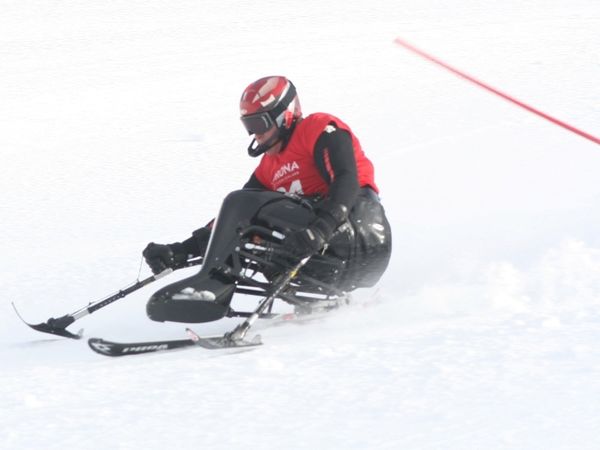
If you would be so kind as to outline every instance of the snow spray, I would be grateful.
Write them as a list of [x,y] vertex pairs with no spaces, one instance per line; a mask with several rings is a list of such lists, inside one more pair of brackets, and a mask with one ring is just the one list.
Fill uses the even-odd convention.
[[438,58],[423,51],[404,40],[400,38],[397,38],[393,41],[398,45],[403,47],[432,62],[469,81],[507,100],[555,124],[581,136],[595,143],[600,145],[600,138],[596,137],[577,128],[549,115],[493,87],[485,83],[480,81],[458,69],[451,66],[442,61]]

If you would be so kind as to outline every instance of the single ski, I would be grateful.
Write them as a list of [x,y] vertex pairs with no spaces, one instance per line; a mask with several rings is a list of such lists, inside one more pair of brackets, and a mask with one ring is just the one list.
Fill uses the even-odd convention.
[[[231,332],[224,335],[207,337],[201,337],[191,329],[185,328],[189,338],[183,339],[150,341],[146,342],[116,342],[98,338],[88,338],[88,345],[94,351],[100,354],[113,357],[183,349],[187,348],[198,347],[212,350],[262,346],[261,335],[254,336],[252,340],[240,339],[233,339]],[[327,313],[307,314],[299,314],[291,312],[289,313],[273,314],[268,321],[261,328],[295,323],[300,324],[322,319]]]
[[[262,345],[261,336],[257,335],[250,340],[236,337],[235,333],[238,328],[221,336],[202,337],[189,328],[185,328],[189,337],[185,339],[151,341],[145,342],[131,342],[123,343],[110,341],[99,338],[89,338],[88,344],[92,350],[100,354],[113,357],[183,349],[196,347],[213,350],[242,348],[247,347],[254,347]],[[329,308],[312,313],[306,311],[302,313],[291,312],[265,315],[269,319],[260,329],[287,324],[299,324],[310,323],[328,316],[331,310],[336,308]]]
[[122,343],[114,342],[98,338],[90,338],[87,343],[91,349],[100,354],[113,357],[146,353],[172,350],[179,349],[195,345],[194,341],[190,339],[168,340],[145,342],[136,342]]
[[[150,341],[146,342],[116,342],[107,340],[100,338],[92,338],[88,339],[88,345],[94,351],[100,354],[113,357],[183,349],[194,347],[199,347],[212,350],[237,348],[244,347],[254,347],[262,344],[260,335],[255,335],[253,339],[249,341],[244,339],[231,339],[231,332],[224,335],[207,337],[202,337],[189,328],[185,328],[189,338],[183,339]],[[266,325],[267,327],[280,325],[287,323],[301,323],[305,321],[313,320],[318,318],[307,314],[283,313],[281,314],[274,314]]]
[[187,328],[189,338],[185,339],[152,341],[144,342],[129,342],[125,343],[109,341],[99,338],[89,338],[88,343],[89,347],[94,351],[100,354],[111,357],[177,350],[194,347],[198,347],[210,350],[246,347],[252,347],[262,345],[259,335],[255,336],[253,340],[249,341],[241,339],[233,340],[226,335],[222,336],[205,337],[201,337],[191,330]]

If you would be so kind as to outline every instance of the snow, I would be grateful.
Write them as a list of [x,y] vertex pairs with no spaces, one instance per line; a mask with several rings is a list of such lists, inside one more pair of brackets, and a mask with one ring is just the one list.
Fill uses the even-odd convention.
[[[0,358],[0,449],[110,448],[397,449],[600,449],[600,349],[600,238],[596,227],[600,221],[599,146],[529,113],[394,45],[399,36],[475,77],[593,135],[600,135],[599,47],[600,5],[589,1],[383,1],[281,2],[154,1],[144,2],[2,1],[0,18],[0,240],[4,257],[0,262]],[[244,184],[256,163],[244,152],[249,141],[238,119],[237,102],[243,87],[265,74],[286,74],[297,86],[305,112],[328,111],[351,124],[377,169],[377,179],[395,237],[391,265],[377,288],[356,292],[356,304],[315,323],[260,329],[266,346],[232,355],[198,350],[112,359],[90,352],[86,343],[39,334],[24,326],[12,311],[11,300],[31,323],[73,312],[133,282],[139,276],[141,251],[149,241],[170,242],[182,239],[214,216],[224,195]],[[85,328],[85,335],[124,341],[183,337],[183,325],[152,323],[145,315],[145,302],[154,290],[192,272],[188,268],[78,321],[70,329]],[[200,333],[224,332],[236,322],[228,320],[193,327]]]

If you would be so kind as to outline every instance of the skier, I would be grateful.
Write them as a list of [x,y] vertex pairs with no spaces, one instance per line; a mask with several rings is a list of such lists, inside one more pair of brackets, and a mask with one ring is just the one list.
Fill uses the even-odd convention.
[[[242,189],[227,195],[216,220],[197,230],[186,240],[165,245],[150,242],[143,252],[145,260],[155,275],[169,268],[178,269],[191,257],[204,256],[202,268],[198,274],[168,286],[155,293],[148,302],[147,311],[150,318],[157,321],[202,322],[221,318],[225,311],[220,305],[229,305],[235,289],[235,279],[227,276],[220,270],[235,245],[235,231],[242,222],[261,220],[274,228],[290,216],[296,225],[288,226],[282,245],[296,261],[321,252],[340,260],[344,270],[326,274],[318,266],[312,270],[316,276],[347,291],[374,285],[386,269],[391,251],[391,230],[380,202],[372,163],[365,155],[358,140],[348,125],[329,113],[315,113],[303,117],[296,89],[290,80],[282,76],[268,76],[253,82],[243,91],[240,102],[241,121],[252,139],[247,152],[252,157],[262,155],[260,163]],[[294,207],[292,198],[299,198],[311,205],[310,209]],[[210,314],[212,304],[219,306]]]

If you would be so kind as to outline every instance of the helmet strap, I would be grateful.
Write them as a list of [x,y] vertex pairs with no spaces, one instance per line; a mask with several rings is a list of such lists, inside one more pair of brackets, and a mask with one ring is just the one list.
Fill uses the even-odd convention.
[[280,137],[277,133],[273,137],[266,142],[262,144],[257,144],[256,140],[254,137],[248,147],[248,152],[249,156],[254,157],[258,156],[264,153],[275,145],[280,141]]
[[280,142],[282,143],[280,152],[285,148],[299,120],[298,118],[293,118],[292,122],[288,128],[279,129],[279,133],[277,133],[266,142],[262,144],[257,144],[254,137],[248,147],[248,154],[252,157],[256,157],[266,152],[275,145]]

